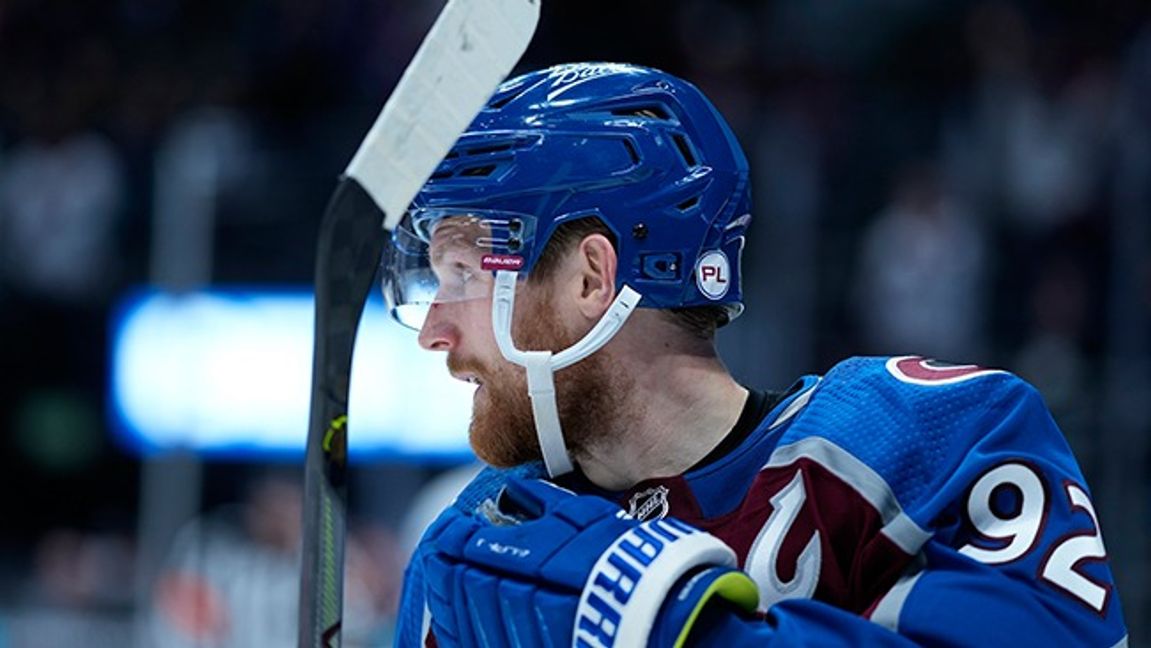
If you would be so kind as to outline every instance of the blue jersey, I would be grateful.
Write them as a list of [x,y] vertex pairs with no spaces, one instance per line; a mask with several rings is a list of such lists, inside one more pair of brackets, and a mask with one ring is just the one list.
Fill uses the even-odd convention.
[[[847,359],[822,377],[810,376],[769,412],[743,442],[718,460],[679,476],[645,481],[622,493],[605,493],[638,517],[672,516],[708,531],[730,545],[760,591],[760,616],[751,619],[720,608],[705,613],[692,632],[701,645],[764,645],[775,639],[782,645],[1063,645],[1108,647],[1126,644],[1126,630],[1089,490],[1066,443],[1035,389],[1009,373],[972,366],[941,365],[917,357]],[[402,646],[422,645],[427,634],[421,545],[407,571],[397,642]],[[453,505],[471,511],[496,494],[507,472],[488,470],[467,488]],[[515,473],[538,473],[540,468],[526,465]]]

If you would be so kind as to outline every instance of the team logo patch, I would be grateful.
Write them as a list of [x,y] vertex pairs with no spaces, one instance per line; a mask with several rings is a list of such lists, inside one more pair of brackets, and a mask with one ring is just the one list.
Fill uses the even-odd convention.
[[481,268],[484,270],[518,270],[522,268],[524,264],[524,258],[517,255],[489,254],[484,254],[481,259]]
[[645,521],[649,519],[661,519],[665,517],[669,510],[668,494],[670,489],[661,485],[632,495],[629,502],[629,516],[640,521]]
[[993,374],[1004,373],[1004,370],[983,368],[977,365],[958,365],[915,356],[891,357],[886,363],[886,369],[896,378],[905,383],[928,386],[951,384]]
[[728,291],[730,284],[730,266],[727,256],[720,250],[713,250],[703,255],[696,264],[695,275],[697,286],[703,295],[712,300],[718,300],[724,297]]

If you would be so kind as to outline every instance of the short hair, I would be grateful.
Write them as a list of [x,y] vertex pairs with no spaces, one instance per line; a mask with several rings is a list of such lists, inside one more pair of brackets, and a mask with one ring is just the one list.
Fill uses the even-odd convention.
[[[529,281],[545,281],[553,277],[558,269],[563,258],[578,246],[589,235],[600,234],[608,238],[614,249],[618,250],[617,237],[598,217],[588,216],[559,224],[529,274]],[[659,310],[660,315],[689,335],[704,340],[713,340],[716,330],[730,320],[727,309],[720,305],[671,308]]]

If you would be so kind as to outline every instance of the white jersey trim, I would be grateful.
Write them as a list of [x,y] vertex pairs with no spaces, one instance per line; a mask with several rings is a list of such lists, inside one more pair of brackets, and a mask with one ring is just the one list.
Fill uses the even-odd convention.
[[825,438],[819,437],[808,437],[793,443],[777,448],[763,467],[764,469],[785,467],[802,458],[813,460],[834,474],[853,488],[879,513],[884,524],[881,532],[906,554],[915,555],[926,542],[932,537],[932,533],[922,528],[903,512],[892,490],[880,475],[853,455]]
[[793,399],[769,426],[767,430],[773,430],[785,423],[795,416],[809,401],[822,378],[818,378],[808,389],[797,396]]
[[881,599],[870,616],[871,621],[896,632],[899,630],[899,619],[904,605],[914,587],[926,569],[926,559],[920,552],[892,587]]
[[431,630],[431,619],[432,617],[430,609],[426,602],[424,603],[422,616],[420,637],[421,645],[426,642],[427,639]]

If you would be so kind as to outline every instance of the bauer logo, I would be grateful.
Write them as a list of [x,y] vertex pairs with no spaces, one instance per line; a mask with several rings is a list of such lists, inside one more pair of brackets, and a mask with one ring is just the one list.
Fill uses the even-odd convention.
[[551,71],[552,87],[554,88],[597,77],[606,75],[625,70],[627,66],[621,66],[617,64],[600,64],[596,65],[576,64],[577,65],[560,66]]
[[[627,619],[636,617],[639,609],[660,603],[647,600],[633,598],[641,581],[650,569],[655,579],[663,577],[658,568],[653,569],[653,564],[679,540],[698,533],[696,529],[674,519],[648,521],[621,535],[598,559],[585,584],[577,610],[574,645],[604,648],[612,648],[620,637],[621,624]],[[629,605],[635,609],[629,614]]]
[[481,266],[483,270],[518,270],[522,268],[524,264],[524,258],[516,255],[484,254],[481,260]]
[[697,286],[703,295],[712,300],[718,300],[724,297],[728,291],[730,283],[730,265],[726,256],[721,250],[714,250],[703,255],[697,263],[695,272]]

